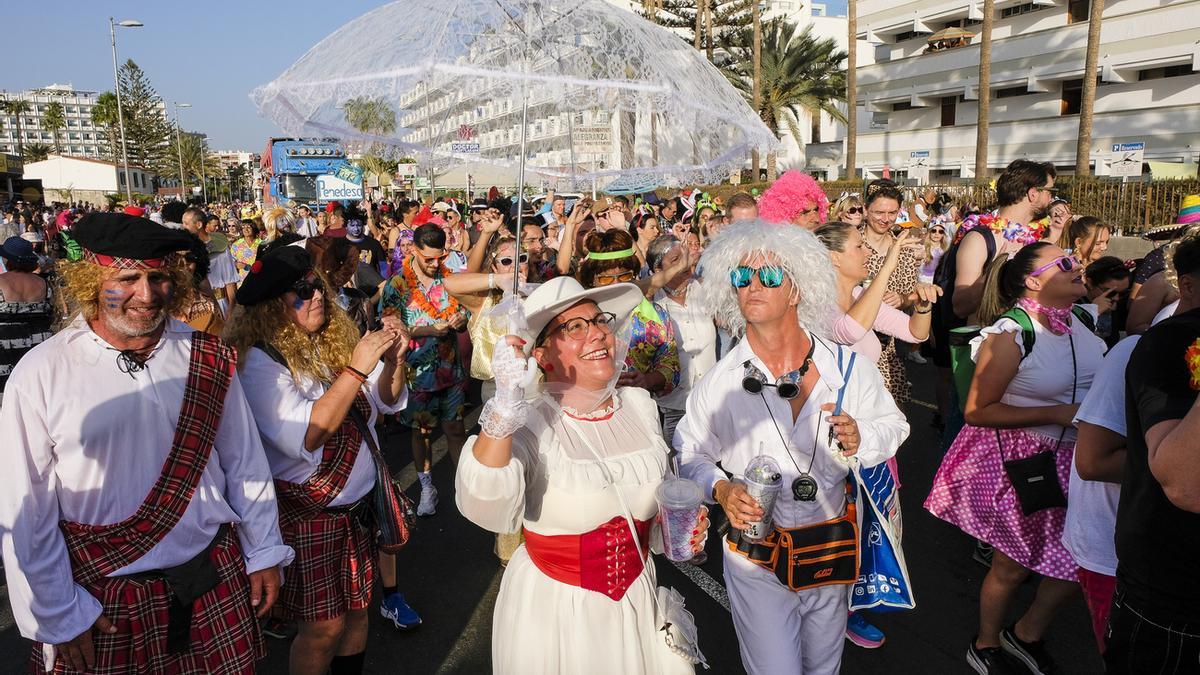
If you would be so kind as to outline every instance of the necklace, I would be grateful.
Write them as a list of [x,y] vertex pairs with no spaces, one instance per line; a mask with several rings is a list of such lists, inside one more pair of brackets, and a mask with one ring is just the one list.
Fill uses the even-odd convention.
[[[446,307],[441,309],[437,308],[429,299],[423,285],[419,282],[410,257],[402,263],[402,274],[409,288],[410,301],[423,313],[436,320],[450,321],[459,311],[459,302],[447,293],[449,301]],[[434,278],[435,283],[439,282],[448,272],[443,262],[439,267]]]

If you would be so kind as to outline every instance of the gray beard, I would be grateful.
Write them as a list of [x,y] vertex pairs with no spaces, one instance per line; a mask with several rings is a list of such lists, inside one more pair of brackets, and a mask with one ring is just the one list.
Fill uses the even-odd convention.
[[146,326],[127,320],[121,312],[105,313],[104,318],[109,327],[115,332],[126,337],[141,337],[152,333],[162,326],[166,318],[166,309],[162,308]]

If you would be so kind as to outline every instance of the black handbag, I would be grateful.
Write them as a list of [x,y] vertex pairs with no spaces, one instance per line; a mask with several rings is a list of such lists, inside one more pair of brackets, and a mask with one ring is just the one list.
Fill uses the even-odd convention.
[[[1013,487],[1024,515],[1028,516],[1046,509],[1063,507],[1067,507],[1067,498],[1058,477],[1056,455],[1066,431],[1065,427],[1054,447],[1023,459],[1005,460],[1003,445],[999,429],[995,431],[1004,469]],[[1077,390],[1077,368],[1073,337],[1069,335],[1072,358],[1072,391],[1071,404],[1075,402]]]

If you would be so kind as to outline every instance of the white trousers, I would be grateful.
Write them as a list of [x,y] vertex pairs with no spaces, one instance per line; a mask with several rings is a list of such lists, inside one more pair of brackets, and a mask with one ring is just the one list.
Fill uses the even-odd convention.
[[759,567],[741,555],[731,552],[727,545],[723,547],[724,575],[743,664],[749,675],[836,675],[840,669],[848,613],[847,586],[835,585],[797,592],[792,591],[782,584],[774,574]]

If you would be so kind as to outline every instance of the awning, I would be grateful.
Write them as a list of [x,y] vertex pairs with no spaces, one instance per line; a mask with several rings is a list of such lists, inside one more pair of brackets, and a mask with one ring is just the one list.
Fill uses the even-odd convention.
[[1153,179],[1165,179],[1178,178],[1182,179],[1193,178],[1197,178],[1197,164],[1194,162],[1170,162],[1147,160],[1146,162],[1149,166],[1150,172]]

